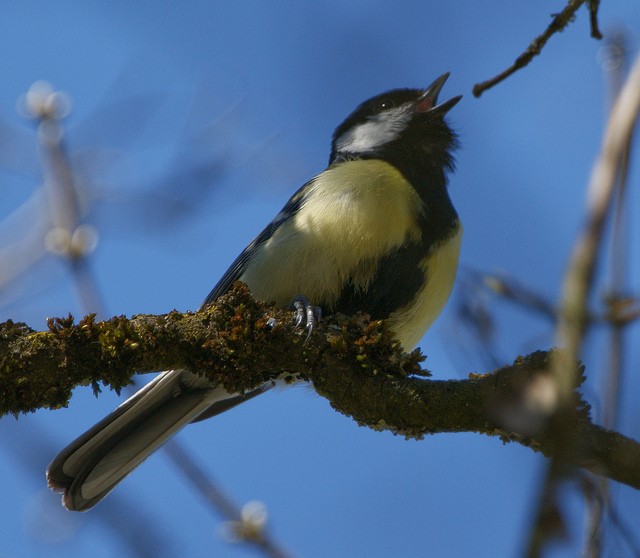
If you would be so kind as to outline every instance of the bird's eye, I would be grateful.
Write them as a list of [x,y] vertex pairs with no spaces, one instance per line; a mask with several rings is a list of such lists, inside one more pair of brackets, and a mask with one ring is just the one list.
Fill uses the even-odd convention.
[[390,100],[384,100],[380,102],[379,106],[379,110],[381,111],[390,109],[395,107],[395,104]]

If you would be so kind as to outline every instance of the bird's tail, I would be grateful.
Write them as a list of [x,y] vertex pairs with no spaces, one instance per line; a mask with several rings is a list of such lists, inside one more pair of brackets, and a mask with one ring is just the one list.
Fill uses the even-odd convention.
[[48,486],[64,492],[63,503],[69,510],[83,511],[92,507],[103,498],[126,476],[160,446],[187,424],[193,421],[218,414],[266,390],[269,384],[243,395],[231,394],[219,386],[214,386],[202,377],[185,370],[176,370],[162,373],[62,451],[47,467]]

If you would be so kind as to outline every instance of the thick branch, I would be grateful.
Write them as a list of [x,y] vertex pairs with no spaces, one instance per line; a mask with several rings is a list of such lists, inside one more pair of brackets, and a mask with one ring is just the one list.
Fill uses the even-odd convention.
[[[361,317],[335,317],[324,321],[319,331],[305,344],[305,335],[291,330],[291,313],[254,302],[245,287],[239,285],[212,307],[195,313],[113,318],[105,322],[95,322],[90,315],[74,326],[71,319],[49,321],[49,332],[36,332],[21,324],[7,323],[0,325],[0,413],[4,414],[67,406],[73,387],[92,384],[97,391],[100,382],[118,390],[129,382],[134,373],[173,368],[187,368],[204,374],[234,391],[244,391],[285,374],[298,375],[313,382],[318,392],[327,398],[336,409],[363,425],[412,437],[442,432],[474,432],[499,436],[506,441],[516,441],[551,457],[562,451],[544,428],[547,416],[535,396],[549,378],[549,353],[538,352],[487,375],[475,375],[467,380],[432,381],[417,377],[429,375],[417,365],[423,359],[417,351],[407,356],[378,322],[368,322]],[[568,461],[640,489],[640,444],[590,423],[587,405],[575,394],[579,451]],[[276,326],[269,324],[269,317],[279,321]]]
[[[48,319],[48,331],[37,332],[23,324],[8,322],[0,325],[0,414],[28,412],[41,408],[55,408],[67,405],[74,387],[91,384],[98,391],[100,382],[118,391],[130,382],[135,374],[168,369],[186,368],[203,374],[237,392],[249,390],[288,371],[311,379],[315,370],[325,365],[326,352],[344,356],[344,361],[336,360],[344,370],[349,371],[348,359],[358,359],[358,366],[386,370],[406,366],[410,372],[418,371],[419,354],[404,357],[398,344],[392,344],[378,321],[370,324],[364,318],[324,320],[317,334],[305,344],[306,332],[292,330],[292,313],[255,302],[244,285],[239,285],[206,310],[184,314],[174,311],[165,315],[138,315],[128,319],[122,316],[98,323],[91,314],[75,325],[72,317]],[[276,320],[275,327],[269,323],[270,317]]]

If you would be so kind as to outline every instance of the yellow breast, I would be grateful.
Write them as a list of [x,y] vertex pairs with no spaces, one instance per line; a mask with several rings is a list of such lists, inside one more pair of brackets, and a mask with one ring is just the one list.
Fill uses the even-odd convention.
[[[419,219],[424,213],[423,203],[415,189],[394,166],[379,160],[355,160],[331,167],[310,182],[300,209],[293,217],[283,223],[256,252],[241,278],[257,297],[286,307],[296,295],[304,295],[313,303],[329,309],[336,302],[348,280],[366,290],[368,284],[374,277],[380,259],[409,241],[422,242]],[[412,302],[392,313],[387,322],[407,351],[413,348],[443,308],[451,292],[456,272],[462,231],[459,226],[448,239],[433,245],[424,259],[416,264],[425,274],[426,280]]]
[[281,226],[256,254],[241,279],[248,284],[255,296],[284,305],[288,304],[294,296],[303,294],[313,301],[322,301],[329,304],[337,299],[346,279],[350,277],[358,284],[365,284],[375,273],[374,261],[410,239],[419,241],[421,233],[416,220],[422,211],[422,202],[414,189],[398,170],[384,161],[370,160],[357,160],[339,164],[328,169],[311,181],[305,200],[297,214]]

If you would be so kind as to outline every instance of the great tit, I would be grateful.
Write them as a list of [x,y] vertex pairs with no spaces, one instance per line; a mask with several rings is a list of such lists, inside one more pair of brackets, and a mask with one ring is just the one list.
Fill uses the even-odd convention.
[[[326,313],[363,311],[375,319],[383,319],[407,351],[413,348],[442,309],[451,291],[456,274],[462,227],[448,194],[446,173],[453,169],[452,150],[457,146],[456,136],[443,118],[460,99],[460,95],[439,104],[436,100],[449,74],[440,75],[427,89],[397,89],[371,98],[359,106],[334,131],[328,168],[301,187],[289,200],[275,218],[238,257],[204,301],[205,305],[217,300],[237,279],[247,284],[254,296],[285,307],[301,295]],[[61,452],[51,463],[46,471],[50,487],[64,491],[63,503],[70,510],[87,510],[96,504],[142,461],[188,423],[216,415],[270,388],[271,383],[246,394],[230,393],[201,376],[185,369],[163,372]]]

